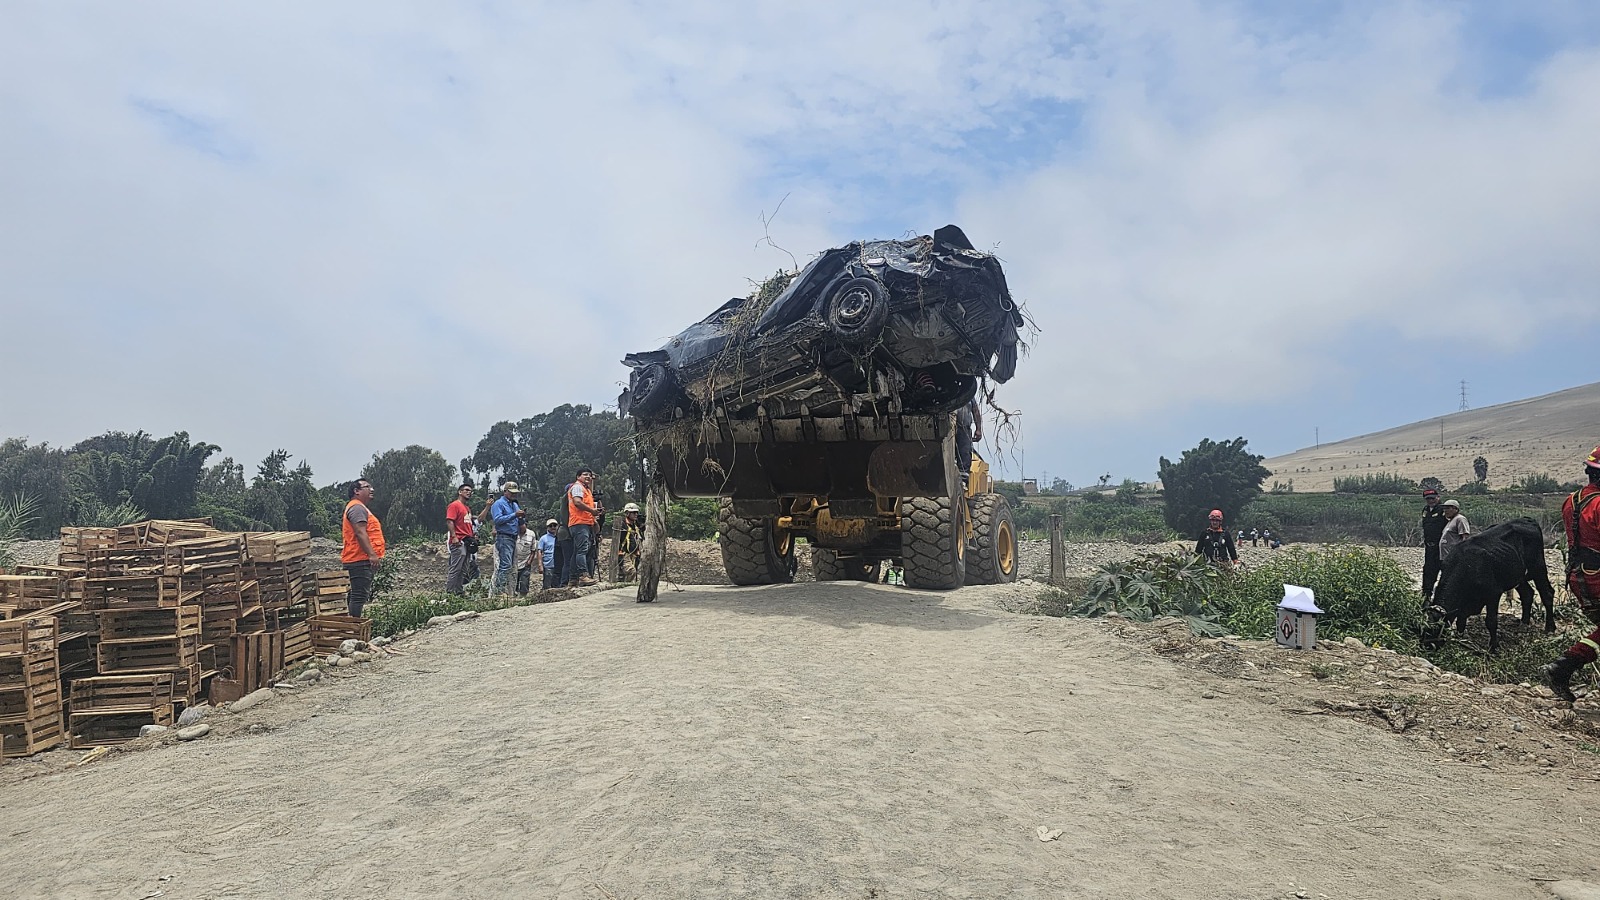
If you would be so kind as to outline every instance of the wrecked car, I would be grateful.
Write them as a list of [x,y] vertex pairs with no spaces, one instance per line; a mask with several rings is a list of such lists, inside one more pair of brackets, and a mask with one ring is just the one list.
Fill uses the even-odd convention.
[[619,400],[620,411],[647,426],[718,411],[734,419],[752,417],[759,405],[767,416],[914,413],[937,413],[957,409],[972,399],[981,378],[1003,383],[1014,375],[1023,316],[1011,297],[998,258],[975,249],[963,232],[953,225],[912,239],[861,241],[824,252],[801,271],[763,308],[761,295],[732,299],[657,350],[628,354],[623,362],[632,369],[627,389]]

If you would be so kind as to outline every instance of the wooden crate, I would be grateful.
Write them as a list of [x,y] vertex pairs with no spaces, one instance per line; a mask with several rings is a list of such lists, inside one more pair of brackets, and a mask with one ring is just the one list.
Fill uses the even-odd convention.
[[310,555],[311,536],[309,532],[253,532],[245,535],[247,561],[256,563],[284,562],[303,558]]
[[97,673],[97,636],[91,633],[75,632],[70,636],[65,637],[58,643],[58,662],[63,683],[73,678],[93,676]]
[[318,653],[328,653],[336,651],[344,640],[353,639],[364,641],[370,641],[372,624],[368,619],[345,615],[318,615],[308,619],[313,647]]
[[35,616],[0,621],[0,657],[25,655],[43,652],[54,653],[60,633],[59,623],[53,616]]
[[21,610],[36,609],[65,601],[65,586],[62,579],[48,575],[0,575],[0,603]]
[[200,592],[183,590],[179,576],[153,575],[89,577],[85,585],[85,601],[91,608],[100,609],[116,606],[145,607],[174,607],[199,598]]
[[313,655],[313,649],[308,622],[301,622],[283,630],[283,665],[286,667],[309,657]]
[[34,565],[20,565],[15,568],[15,574],[19,575],[55,577],[61,584],[63,601],[83,601],[84,579],[87,571],[79,567]]
[[63,720],[58,708],[56,715],[52,718],[45,718],[21,724],[0,725],[0,755],[11,758],[31,755],[55,747],[63,741],[64,735]]
[[172,705],[175,693],[173,673],[168,672],[131,675],[94,677],[74,679],[70,687],[70,706],[74,716],[90,713],[155,711]]
[[174,607],[142,608],[107,608],[99,612],[99,637],[101,643],[136,639],[189,637],[201,635],[204,610],[198,604]]
[[102,641],[97,646],[98,669],[105,674],[120,674],[136,672],[166,671],[198,665],[198,652],[201,645],[199,635],[185,637]]
[[349,573],[343,569],[330,571],[320,571],[315,573],[316,586],[315,595],[308,597],[311,615],[348,615]]
[[170,557],[162,547],[115,547],[108,549],[87,551],[85,565],[85,577],[92,578],[138,575],[179,575],[181,570],[175,558]]
[[81,749],[122,744],[137,738],[142,727],[148,725],[174,726],[173,707],[169,704],[164,709],[139,712],[104,713],[94,712],[79,715],[76,710],[70,718],[70,748]]

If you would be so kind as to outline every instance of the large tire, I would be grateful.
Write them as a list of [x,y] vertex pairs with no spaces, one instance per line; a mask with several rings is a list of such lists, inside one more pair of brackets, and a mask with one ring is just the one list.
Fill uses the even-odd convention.
[[629,413],[641,421],[662,420],[669,419],[674,406],[682,395],[672,371],[664,363],[649,363],[634,372],[632,380]]
[[830,581],[877,581],[879,569],[879,562],[860,559],[840,559],[834,550],[814,547],[812,551],[812,566],[814,579],[819,582]]
[[721,499],[719,507],[719,543],[727,576],[733,584],[742,586],[792,582],[794,565],[794,541],[791,535],[777,535],[770,519],[745,518],[734,515],[731,500]]
[[999,493],[988,493],[975,496],[971,502],[975,546],[971,548],[967,562],[966,578],[967,584],[996,584],[1014,582],[1018,574],[1018,549],[1015,525],[1008,501]]
[[906,587],[945,590],[961,587],[964,580],[965,548],[963,539],[965,502],[963,498],[905,498],[901,504],[902,526],[902,552]]

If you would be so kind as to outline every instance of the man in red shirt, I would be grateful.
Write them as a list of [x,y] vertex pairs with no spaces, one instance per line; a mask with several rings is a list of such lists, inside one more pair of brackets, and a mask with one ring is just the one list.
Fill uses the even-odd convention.
[[470,481],[459,485],[457,499],[447,506],[447,518],[449,556],[446,593],[464,595],[464,575],[469,557],[474,556],[477,550],[476,525],[468,504],[475,489]]
[[[1562,513],[1568,548],[1567,585],[1584,613],[1592,622],[1600,624],[1600,501],[1595,500],[1600,494],[1600,445],[1584,461],[1589,483],[1566,499]],[[1600,627],[1571,646],[1559,659],[1547,666],[1546,673],[1552,689],[1558,697],[1570,702],[1576,699],[1570,687],[1571,677],[1584,665],[1595,662],[1600,653]]]

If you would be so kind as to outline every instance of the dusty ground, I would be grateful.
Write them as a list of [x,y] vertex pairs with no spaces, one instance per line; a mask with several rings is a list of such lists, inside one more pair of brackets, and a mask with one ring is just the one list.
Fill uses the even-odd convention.
[[1485,696],[1482,687],[1420,670],[1413,661],[1354,648],[1299,655],[1255,645],[1195,641],[1175,629],[1042,618],[1005,611],[1032,600],[1019,585],[929,594],[882,586],[810,583],[760,589],[702,587],[667,591],[655,606],[638,606],[624,590],[496,613],[403,640],[404,655],[281,697],[249,713],[214,715],[215,733],[197,742],[123,750],[79,768],[66,750],[0,766],[0,865],[11,897],[779,897],[1538,898],[1547,879],[1600,879],[1600,842],[1587,826],[1599,761],[1555,705],[1520,690]]

